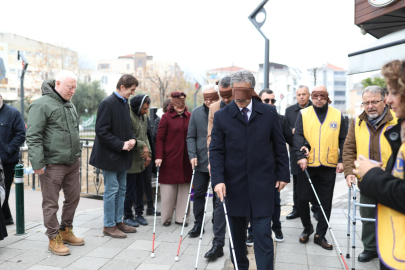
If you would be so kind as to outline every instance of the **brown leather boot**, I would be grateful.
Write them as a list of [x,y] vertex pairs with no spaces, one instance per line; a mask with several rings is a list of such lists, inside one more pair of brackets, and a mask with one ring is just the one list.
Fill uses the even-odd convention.
[[333,245],[328,242],[324,236],[316,235],[315,235],[314,239],[314,243],[321,246],[323,248],[327,250],[331,250],[333,249]]
[[127,236],[126,234],[117,228],[117,226],[112,226],[114,227],[104,227],[103,232],[103,234],[114,238],[126,238]]
[[63,256],[71,254],[70,253],[70,251],[63,243],[62,237],[59,233],[56,237],[50,240],[49,241],[48,250],[49,250],[56,255]]
[[118,229],[125,233],[135,233],[137,232],[136,228],[129,226],[125,225],[122,221],[121,223],[118,223],[117,226]]
[[71,228],[66,227],[65,230],[66,231],[60,230],[59,231],[59,232],[62,238],[64,244],[68,244],[76,246],[79,246],[84,245],[84,239],[82,238],[78,238],[76,237],[71,229]]

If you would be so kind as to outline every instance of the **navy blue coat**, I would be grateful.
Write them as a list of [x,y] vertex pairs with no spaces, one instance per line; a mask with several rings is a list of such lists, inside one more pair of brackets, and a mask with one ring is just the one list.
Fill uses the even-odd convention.
[[15,108],[6,104],[4,104],[0,109],[0,159],[3,164],[7,164],[17,162],[19,158],[19,151],[20,147],[24,142],[26,133],[24,121],[22,116],[20,112]]
[[[212,131],[212,138],[209,149],[210,153],[212,187],[220,183],[225,183],[226,187],[227,208],[229,216],[264,217],[272,216],[274,208],[274,193],[276,182],[276,173],[278,181],[290,182],[288,156],[285,141],[275,108],[252,98],[252,111],[248,125],[234,100],[230,105],[214,113],[214,123]],[[271,150],[273,146],[274,157]]]

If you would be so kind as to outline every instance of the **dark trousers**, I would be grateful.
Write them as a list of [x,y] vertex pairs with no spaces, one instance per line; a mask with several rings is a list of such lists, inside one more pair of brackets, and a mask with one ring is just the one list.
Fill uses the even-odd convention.
[[135,174],[127,174],[127,182],[125,198],[124,205],[124,219],[134,218],[132,210],[133,203],[135,206],[135,215],[142,215],[144,210],[143,197],[144,190],[143,189],[143,173],[137,173]]
[[152,161],[145,169],[143,172],[144,195],[145,194],[147,204],[147,208],[149,209],[153,209],[153,194],[151,180],[152,182],[152,171],[153,167],[152,166]]
[[5,177],[5,185],[6,191],[5,189],[6,194],[4,203],[2,207],[2,211],[3,217],[5,220],[13,218],[9,207],[9,203],[8,203],[11,186],[13,182],[14,176],[15,170],[14,172],[15,166],[18,162],[14,162],[16,163],[3,164],[4,173]]
[[[202,226],[202,223],[204,212],[206,193],[207,191],[210,178],[209,173],[195,171],[194,179],[193,183],[194,189],[193,206],[193,210],[195,219],[195,225],[200,226]],[[214,221],[215,223],[215,219],[214,217]]]
[[[278,192],[278,188],[275,188],[274,195],[274,212],[272,218],[272,227],[271,225],[272,230],[276,232],[277,231],[282,229],[280,219],[281,209],[281,205],[280,192]],[[252,223],[250,225],[248,228],[248,233],[249,235],[253,235]]]
[[[274,250],[271,230],[268,229],[271,225],[272,218],[271,217],[264,217],[256,218],[250,217],[250,222],[252,226],[255,237],[255,244],[254,248],[256,264],[258,270],[272,270],[273,268]],[[248,217],[239,217],[229,216],[230,228],[235,250],[235,255],[237,259],[238,268],[241,270],[249,270],[249,261],[245,253],[246,247],[246,237],[247,221]],[[231,255],[233,261],[234,260],[231,249]]]
[[[293,211],[295,211],[299,212],[299,202],[297,192],[297,175],[293,175],[293,200],[294,204],[293,207]],[[311,200],[311,206],[312,204],[311,211],[314,213],[318,213],[318,212],[320,208],[318,202],[315,197]],[[317,190],[316,184],[315,186],[314,184],[315,190]],[[301,170],[301,168],[298,168],[298,170]]]
[[226,222],[225,217],[224,211],[222,203],[219,198],[216,197],[216,193],[214,191],[214,217],[213,232],[214,234],[213,245],[216,245],[224,247],[225,243]]
[[[323,208],[329,221],[330,218],[336,175],[336,168],[321,166],[319,167],[308,167],[307,169],[313,183],[313,184],[317,186],[316,191]],[[298,192],[300,216],[303,225],[305,229],[310,229],[311,225],[309,202],[314,198],[316,198],[305,172],[299,169],[298,176]],[[316,235],[325,236],[328,227],[325,219],[321,211],[319,211],[319,217],[316,231]]]

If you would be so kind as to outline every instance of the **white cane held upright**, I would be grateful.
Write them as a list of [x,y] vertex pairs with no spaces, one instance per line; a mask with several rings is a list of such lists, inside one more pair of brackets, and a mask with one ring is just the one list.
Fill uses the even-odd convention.
[[206,198],[204,210],[203,220],[202,221],[202,225],[200,233],[200,237],[198,247],[197,255],[196,259],[195,270],[197,270],[198,264],[198,262],[200,250],[202,240],[202,236],[204,231],[205,220],[206,214],[207,205],[208,203],[211,186],[211,181],[210,179],[208,186]]
[[153,233],[153,237],[152,250],[151,257],[154,258],[155,256],[154,252],[155,238],[156,220],[157,203],[158,195],[159,172],[160,166],[158,166],[157,169],[157,176],[156,185],[155,202],[154,220]]
[[232,236],[229,223],[227,211],[225,203],[225,199],[224,197],[223,202],[222,200],[225,215],[226,223],[228,229],[230,242],[233,258],[235,269],[238,270],[237,260],[236,257],[233,243]]
[[192,175],[192,177],[190,185],[188,198],[186,207],[184,216],[183,221],[180,237],[177,254],[175,258],[175,261],[179,261],[179,254],[182,240],[183,232],[185,225],[185,221],[186,221],[189,204],[191,195],[191,192],[193,184],[194,177],[195,171],[195,169],[194,168]]

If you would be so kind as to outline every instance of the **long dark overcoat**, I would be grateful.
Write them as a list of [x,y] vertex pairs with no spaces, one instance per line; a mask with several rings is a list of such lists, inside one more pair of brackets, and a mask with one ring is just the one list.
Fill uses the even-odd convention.
[[185,111],[181,116],[175,111],[171,112],[168,112],[163,115],[160,121],[156,139],[156,159],[162,159],[162,164],[159,173],[159,183],[166,184],[183,184],[191,182],[192,170],[187,151],[187,144],[186,140],[191,113]]
[[[220,183],[225,183],[227,208],[229,216],[240,216],[267,217],[272,215],[274,210],[273,199],[276,182],[275,174],[277,173],[278,181],[290,182],[286,144],[275,108],[252,98],[252,112],[248,124],[234,101],[229,105],[214,114],[214,121],[210,151],[211,178],[213,187]],[[271,150],[273,144],[274,157]]]

